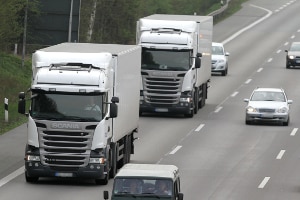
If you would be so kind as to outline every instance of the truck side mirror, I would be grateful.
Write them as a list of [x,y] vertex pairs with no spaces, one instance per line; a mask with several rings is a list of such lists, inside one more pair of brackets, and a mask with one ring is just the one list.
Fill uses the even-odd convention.
[[183,193],[178,193],[178,200],[183,200]]
[[103,191],[103,198],[106,200],[108,200],[109,199],[109,195],[108,191]]
[[116,103],[111,103],[110,106],[110,118],[116,118],[118,113],[118,107]]
[[20,92],[19,95],[18,110],[19,113],[21,114],[25,114],[25,109],[26,105],[25,94],[24,92]]
[[195,60],[195,68],[200,68],[201,66],[201,61],[200,57],[196,57]]

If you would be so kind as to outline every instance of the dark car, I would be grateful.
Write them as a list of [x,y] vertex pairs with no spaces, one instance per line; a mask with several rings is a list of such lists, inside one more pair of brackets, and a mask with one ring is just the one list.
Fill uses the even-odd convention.
[[292,66],[300,66],[300,42],[293,42],[291,45],[289,50],[285,50],[286,53],[287,51],[286,60],[286,68],[288,69]]

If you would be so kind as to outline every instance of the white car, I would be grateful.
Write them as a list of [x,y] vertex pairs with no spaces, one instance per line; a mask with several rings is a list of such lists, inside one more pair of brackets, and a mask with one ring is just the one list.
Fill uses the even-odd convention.
[[228,55],[229,57],[230,53],[226,52],[224,47],[222,43],[218,43],[214,42],[212,44],[212,55],[211,59],[212,61],[212,65],[211,72],[213,73],[217,72],[219,73],[220,71],[222,76],[226,76],[228,72]]
[[285,126],[288,126],[290,119],[290,104],[292,104],[293,100],[288,100],[286,95],[283,89],[279,88],[256,88],[252,93],[249,99],[244,99],[244,102],[247,102],[246,111],[245,123],[250,124],[253,122],[276,122],[280,123]]

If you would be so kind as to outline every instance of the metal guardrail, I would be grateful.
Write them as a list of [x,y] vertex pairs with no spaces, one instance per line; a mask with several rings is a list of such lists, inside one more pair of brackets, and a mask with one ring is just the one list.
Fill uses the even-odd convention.
[[220,16],[228,7],[228,3],[229,5],[230,0],[225,0],[225,4],[219,9],[212,12],[207,15],[210,16],[217,17]]

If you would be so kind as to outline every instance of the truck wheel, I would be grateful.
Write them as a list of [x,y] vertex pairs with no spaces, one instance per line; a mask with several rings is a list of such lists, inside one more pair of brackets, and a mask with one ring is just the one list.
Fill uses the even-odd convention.
[[25,172],[25,176],[26,182],[32,183],[36,183],[38,181],[39,177],[35,177],[29,176],[28,177],[27,172]]
[[115,143],[111,143],[110,156],[110,163],[111,167],[110,165],[109,176],[110,178],[114,178],[117,172],[117,154],[116,145]]
[[95,183],[98,185],[107,185],[109,179],[109,175],[107,174],[104,179],[95,179]]
[[199,109],[199,93],[198,88],[196,88],[194,94],[194,114],[198,114],[197,113]]

